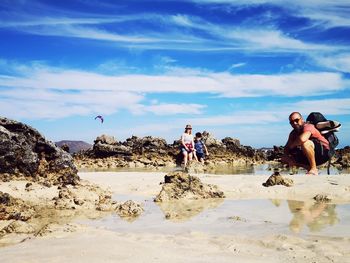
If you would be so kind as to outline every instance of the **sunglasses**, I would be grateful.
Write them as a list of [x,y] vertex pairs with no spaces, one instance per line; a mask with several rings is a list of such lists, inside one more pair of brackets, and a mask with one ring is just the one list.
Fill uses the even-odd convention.
[[290,123],[291,124],[298,123],[300,120],[300,118],[296,118],[298,119],[291,120]]

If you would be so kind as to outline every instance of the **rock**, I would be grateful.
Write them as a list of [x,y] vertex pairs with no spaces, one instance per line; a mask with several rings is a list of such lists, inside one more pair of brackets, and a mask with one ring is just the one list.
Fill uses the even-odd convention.
[[96,185],[86,182],[79,185],[73,186],[68,186],[60,188],[59,191],[58,196],[54,198],[54,205],[56,209],[80,210],[84,209],[91,210],[105,211],[113,209],[111,197],[111,193],[106,191],[102,189]]
[[35,232],[35,228],[34,230],[33,226],[26,222],[20,221],[14,221],[10,223],[2,229],[0,231],[0,236],[12,233],[23,234],[23,233],[26,234],[34,233]]
[[186,198],[187,199],[194,199],[221,198],[225,197],[222,191],[218,190],[217,186],[202,183],[198,177],[192,176],[188,174],[181,171],[177,171],[164,176],[164,183],[160,192],[153,201],[157,202],[161,202],[173,200]]
[[129,200],[121,204],[117,205],[116,210],[116,212],[120,217],[125,218],[129,218],[133,219],[139,216],[143,213],[144,209],[143,208],[140,204],[133,202],[135,201]]
[[334,164],[341,169],[348,169],[350,166],[350,146],[347,146],[342,149],[340,149],[336,150],[336,153],[334,157]]
[[[124,142],[118,142],[111,136],[103,135],[96,138],[92,151],[91,149],[74,155],[76,163],[80,168],[91,168],[93,169],[117,167],[142,167],[159,169],[161,167],[168,167],[181,166],[183,159],[182,153],[180,152],[181,144],[179,140],[175,140],[172,144],[167,144],[164,139],[150,136],[146,136],[142,138],[135,136],[130,137]],[[266,160],[266,155],[265,151],[255,149],[248,146],[242,146],[239,140],[227,137],[221,141],[214,138],[209,132],[203,131],[203,140],[207,147],[210,154],[205,161],[205,167],[210,163],[214,171],[216,166],[222,168],[226,167],[229,168],[236,165],[243,165],[261,163]],[[207,169],[198,167],[194,172],[206,170]],[[94,163],[95,158],[101,161],[99,165]]]
[[117,145],[118,143],[113,136],[111,136],[103,134],[103,135],[97,137],[95,141],[94,142],[95,144],[98,143],[112,145]]
[[0,220],[11,220],[11,219],[15,220],[26,221],[33,217],[35,213],[35,212],[34,208],[30,205],[25,203],[21,199],[15,198],[11,196],[7,193],[4,193],[0,191]]
[[123,145],[113,144],[107,144],[99,141],[94,144],[93,149],[94,155],[97,157],[106,157],[116,155],[131,155],[132,153],[131,149],[130,148]]
[[318,194],[312,198],[314,199],[314,200],[318,202],[329,202],[332,200],[326,195]]
[[62,144],[60,147],[61,149],[68,153],[70,152],[70,148],[69,148],[68,144]]
[[73,162],[71,155],[61,149],[51,142],[46,140],[38,131],[29,126],[19,122],[0,117],[0,174],[8,174],[12,177],[25,177],[25,179],[39,182],[48,181],[54,184],[76,184],[79,180],[77,174],[77,170]]
[[206,145],[208,147],[212,146],[213,147],[222,147],[223,145],[222,141],[219,140],[213,137],[209,132],[205,131],[203,131],[202,134],[202,139],[203,141]]
[[224,137],[226,138],[222,139],[222,143],[228,148],[237,148],[241,147],[240,141],[238,139],[234,139],[230,137]]
[[268,178],[266,182],[262,184],[263,186],[267,187],[277,185],[283,185],[288,187],[293,186],[294,183],[292,179],[282,177],[277,170],[276,172],[275,170],[274,174],[273,174]]

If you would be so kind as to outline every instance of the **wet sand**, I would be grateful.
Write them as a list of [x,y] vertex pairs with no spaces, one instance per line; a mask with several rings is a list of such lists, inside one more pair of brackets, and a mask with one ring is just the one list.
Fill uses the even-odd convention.
[[[95,172],[78,174],[83,178],[111,190],[115,200],[122,201],[130,199],[143,203],[145,211],[141,217],[131,222],[123,220],[116,215],[111,215],[95,220],[80,219],[70,223],[59,225],[50,233],[42,237],[34,238],[15,245],[0,248],[0,262],[211,262],[350,262],[350,175],[323,175],[312,177],[301,175],[286,176],[294,181],[294,186],[290,187],[280,186],[262,187],[268,176],[264,175],[224,175],[202,174],[198,175],[203,182],[217,185],[225,193],[226,199],[196,201],[188,200],[156,205],[152,200],[160,191],[164,173]],[[327,203],[317,203],[312,198],[317,194],[332,199]],[[166,218],[166,214],[172,214],[170,218]]]

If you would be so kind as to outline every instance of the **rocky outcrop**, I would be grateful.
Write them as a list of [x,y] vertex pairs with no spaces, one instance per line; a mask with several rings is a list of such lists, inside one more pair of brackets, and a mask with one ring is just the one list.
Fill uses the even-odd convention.
[[334,161],[335,165],[341,169],[346,169],[350,168],[350,146],[347,146],[342,149],[336,150],[336,152],[335,156],[336,160]]
[[[78,153],[74,155],[75,161],[79,168],[98,169],[110,169],[123,167],[130,168],[143,168],[160,169],[163,167],[171,167],[180,166],[183,159],[183,157],[180,151],[181,145],[179,140],[174,141],[173,144],[169,144],[162,138],[148,136],[141,138],[133,136],[124,142],[117,141],[114,137],[106,135],[102,135],[96,138],[96,139],[92,150]],[[215,139],[209,132],[204,131],[202,137],[209,151],[210,155],[206,160],[204,168],[196,169],[202,171],[215,169],[215,167],[228,167],[238,165],[243,165],[260,163],[266,160],[266,156],[265,152],[246,146],[241,145],[239,140],[227,137],[222,140]]]
[[34,181],[40,181],[53,184],[76,184],[79,180],[77,174],[77,170],[73,162],[71,155],[58,147],[54,143],[47,140],[36,130],[29,126],[19,122],[5,118],[0,118],[0,174],[7,174],[12,176],[25,178]]
[[117,155],[124,156],[128,156],[132,154],[131,148],[123,145],[121,143],[117,142],[113,136],[104,135],[98,136],[94,142],[93,149],[93,155],[99,158],[103,157],[114,156],[119,156]]
[[[0,238],[12,233],[18,233],[36,236],[43,231],[43,223],[47,227],[53,224],[68,222],[77,216],[87,215],[85,216],[97,215],[114,212],[126,219],[135,218],[143,212],[143,208],[138,204],[131,201],[120,203],[113,201],[111,193],[97,186],[79,178],[71,155],[51,142],[46,140],[38,131],[29,126],[22,123],[4,118],[0,118],[0,178],[1,182],[0,187]],[[97,143],[119,145],[109,137],[100,137]]]
[[279,172],[280,171],[274,171],[274,172],[267,180],[267,181],[262,184],[263,186],[268,187],[277,185],[281,185],[285,186],[290,187],[294,185],[294,183],[292,179],[283,177]]
[[161,190],[154,200],[156,202],[162,202],[181,199],[193,199],[191,200],[214,198],[225,198],[224,193],[218,189],[216,185],[206,184],[202,183],[199,178],[180,171],[165,175],[163,185]]

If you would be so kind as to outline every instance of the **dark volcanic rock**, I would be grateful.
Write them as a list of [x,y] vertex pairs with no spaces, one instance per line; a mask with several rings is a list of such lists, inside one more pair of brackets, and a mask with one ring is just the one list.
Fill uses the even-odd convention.
[[93,154],[97,157],[101,157],[116,156],[120,155],[122,156],[131,155],[131,148],[121,144],[121,143],[117,142],[113,136],[104,135],[98,136],[94,142],[93,149]]
[[70,155],[66,152],[58,147],[52,142],[48,141],[36,130],[29,126],[19,122],[0,117],[0,179],[4,179],[1,174],[8,174],[19,177],[24,177],[29,180],[38,181],[55,184],[74,184],[80,179],[77,175],[77,170]]
[[205,184],[201,182],[199,178],[180,171],[165,175],[162,189],[154,200],[156,202],[161,202],[174,200],[181,199],[191,199],[195,200],[197,199],[220,198],[225,198],[224,193],[218,189],[216,185]]
[[[140,138],[135,135],[123,142],[116,141],[113,136],[103,135],[96,138],[93,148],[88,150],[79,152],[74,155],[74,159],[79,168],[107,169],[123,167],[134,168],[155,168],[180,166],[183,160],[183,156],[180,150],[181,146],[180,140],[175,140],[173,144],[169,144],[162,138],[147,136]],[[205,159],[205,164],[208,170],[218,167],[241,165],[249,165],[266,161],[266,154],[264,151],[255,149],[249,146],[245,146],[241,145],[239,140],[228,137],[222,140],[216,140],[209,132],[203,131],[202,138],[208,149],[210,155]]]
[[350,146],[347,146],[342,149],[336,150],[335,158],[336,158],[335,164],[341,168],[342,169],[346,169],[350,167]]

